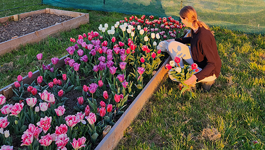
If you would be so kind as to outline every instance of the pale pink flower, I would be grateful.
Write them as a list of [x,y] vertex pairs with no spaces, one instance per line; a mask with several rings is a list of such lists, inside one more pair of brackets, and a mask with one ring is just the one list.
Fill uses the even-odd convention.
[[3,105],[6,101],[6,99],[4,95],[0,94],[0,105]]
[[17,116],[21,111],[23,109],[24,103],[14,103],[16,104],[12,107],[11,111],[11,115],[13,115]]
[[63,134],[66,134],[68,130],[68,128],[66,124],[62,124],[58,127],[57,125],[56,128],[55,132],[56,136]]
[[21,138],[22,139],[22,143],[21,146],[28,146],[32,144],[33,140],[33,133],[29,132],[27,132],[27,129],[23,134]]
[[13,150],[13,146],[6,145],[2,145],[1,148],[1,150]]
[[49,132],[47,135],[41,137],[41,140],[40,138],[39,143],[43,146],[49,146],[52,142],[52,137]]
[[4,105],[1,109],[1,113],[5,115],[9,114],[10,113],[13,106],[12,104],[8,104]]
[[83,138],[79,138],[77,141],[74,137],[72,144],[71,142],[73,148],[76,150],[80,149],[81,148],[86,146],[84,145],[86,140],[86,138],[85,137],[81,137]]
[[41,107],[37,106],[35,108],[35,112],[39,112],[40,108]]
[[44,54],[40,53],[36,55],[37,59],[40,60],[42,59],[43,55]]
[[64,105],[62,106],[60,106],[56,109],[54,109],[57,115],[58,116],[62,116],[64,114],[65,110]]
[[60,149],[65,149],[66,144],[68,143],[69,139],[67,136],[67,134],[62,134],[58,136],[57,136],[56,140],[56,144],[59,150]]
[[29,126],[27,130],[25,131],[32,133],[35,138],[38,139],[40,132],[41,134],[42,128],[38,128],[38,126],[36,126],[33,124],[29,124]]
[[43,129],[44,133],[46,133],[49,129],[51,127],[52,117],[49,117],[45,116],[45,117],[40,119],[40,121],[36,124]]
[[27,98],[26,101],[28,106],[33,107],[35,106],[37,102],[37,98]]
[[76,115],[78,122],[85,120],[84,119],[85,114],[81,112],[78,112]]
[[95,114],[91,112],[89,115],[89,116],[86,117],[86,118],[90,125],[93,125],[96,121],[96,115]]
[[66,123],[69,127],[73,128],[78,122],[78,120],[76,116],[74,115],[67,115],[69,116],[65,117]]
[[48,103],[44,102],[43,103],[39,103],[40,110],[44,112],[48,109]]
[[10,122],[8,122],[7,117],[8,116],[4,117],[0,117],[0,128],[4,128],[3,129],[7,127],[8,126]]
[[46,90],[44,90],[43,93],[39,93],[40,96],[42,100],[46,101],[50,103],[51,103],[55,102],[55,98],[53,94],[50,93]]

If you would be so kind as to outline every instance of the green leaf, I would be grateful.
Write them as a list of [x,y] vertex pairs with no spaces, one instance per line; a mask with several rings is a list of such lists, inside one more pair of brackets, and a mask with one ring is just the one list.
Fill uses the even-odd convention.
[[67,93],[75,86],[73,85],[69,86],[65,91],[65,93]]

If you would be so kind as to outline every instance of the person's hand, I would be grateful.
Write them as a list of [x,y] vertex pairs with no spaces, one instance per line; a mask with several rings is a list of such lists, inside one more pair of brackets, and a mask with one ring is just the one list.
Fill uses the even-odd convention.
[[196,84],[197,77],[194,75],[192,75],[189,79],[185,80],[184,83],[185,84],[190,85],[188,86]]
[[166,40],[168,43],[172,41],[175,41],[175,39],[170,39]]

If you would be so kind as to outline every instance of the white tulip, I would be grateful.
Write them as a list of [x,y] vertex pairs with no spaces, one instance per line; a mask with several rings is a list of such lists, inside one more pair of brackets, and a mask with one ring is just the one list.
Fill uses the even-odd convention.
[[115,32],[115,30],[111,30],[111,34],[114,34]]
[[131,29],[128,28],[127,31],[127,33],[131,34],[129,33],[131,33]]
[[101,32],[102,29],[103,28],[99,26],[98,28]]
[[10,135],[9,130],[5,130],[7,131],[4,131],[4,134],[7,139]]
[[117,24],[114,25],[116,29],[117,28],[120,26]]
[[141,26],[139,25],[137,25],[137,29],[140,30],[141,30]]
[[155,40],[153,43],[153,46],[157,46],[157,44]]
[[117,21],[116,24],[119,25],[119,21]]
[[108,27],[108,24],[106,23],[105,22],[104,26],[107,30]]
[[111,26],[111,30],[114,30],[115,29],[114,26]]
[[108,30],[107,33],[110,34],[111,34],[111,30]]
[[127,27],[129,25],[126,23],[124,23],[124,26]]
[[135,33],[133,32],[131,32],[131,36],[134,37],[135,35]]
[[106,30],[105,28],[102,28],[102,29],[103,34]]
[[154,39],[155,37],[155,33],[151,33],[151,38]]
[[144,38],[144,41],[148,42],[146,41],[148,41],[148,37],[146,35]]
[[144,34],[144,30],[142,28],[140,31],[141,36],[142,35]]
[[0,133],[3,134],[4,134],[3,129],[4,128],[0,128]]
[[160,36],[158,32],[156,35],[157,40],[158,39],[160,39]]
[[169,66],[175,67],[175,63],[172,59],[169,64],[171,65]]
[[126,27],[122,27],[124,28],[121,28],[123,32],[126,30]]
[[181,72],[181,68],[179,67],[177,67],[175,68],[176,72],[180,73]]

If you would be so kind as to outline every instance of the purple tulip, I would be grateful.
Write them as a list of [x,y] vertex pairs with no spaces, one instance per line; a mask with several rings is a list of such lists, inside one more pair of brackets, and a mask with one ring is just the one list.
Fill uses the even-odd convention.
[[80,66],[80,64],[76,63],[74,63],[73,66],[75,71],[78,71]]
[[76,43],[74,47],[76,51],[79,47],[78,44],[77,45]]
[[44,54],[40,53],[36,55],[37,59],[40,60],[42,59],[43,55]]
[[47,70],[47,69],[46,65],[42,64],[42,66],[43,70]]
[[87,55],[84,55],[84,56],[80,58],[81,61],[86,62],[88,61],[88,59]]
[[123,62],[124,60],[125,62],[127,55],[121,55],[120,58]]
[[81,42],[81,46],[84,48],[85,48],[87,44],[85,43],[87,42],[83,42],[82,44]]
[[83,39],[78,39],[77,44],[81,45],[84,41]]
[[54,68],[53,67],[49,69],[51,71],[49,72],[54,72]]
[[120,62],[120,66],[121,70],[124,70],[126,66],[127,63],[125,62]]
[[87,47],[88,50],[92,50],[94,46],[93,44],[88,44]]
[[107,64],[108,69],[109,68],[113,66],[114,62],[112,61],[108,61]]
[[122,82],[122,85],[125,89],[128,85],[128,82],[125,80],[126,81]]
[[97,59],[100,60],[98,61],[105,62],[106,58],[103,56],[102,56]]
[[49,63],[46,67],[48,71],[49,70],[50,70],[51,67]]
[[101,43],[101,41],[99,39],[95,41],[95,45],[100,45]]
[[119,74],[119,76],[118,74],[116,78],[121,82],[123,82],[125,78],[124,75],[125,74]]
[[102,49],[103,53],[106,53],[108,48],[109,47],[103,46]]
[[99,45],[95,45],[97,46],[94,46],[94,48],[97,52],[100,47]]
[[52,64],[56,65],[59,61],[59,58],[55,57],[51,59]]
[[107,60],[109,61],[113,60],[113,56],[111,55],[107,55]]
[[92,54],[90,55],[95,56],[96,54],[96,50],[94,49],[92,49],[89,54]]
[[98,66],[99,67],[99,71],[100,69],[101,71],[106,69],[106,63],[102,62],[100,62]]
[[117,47],[113,49],[116,54],[119,54],[120,50],[120,49],[121,48]]
[[98,69],[98,65],[95,65],[93,68],[94,73],[95,72],[98,72],[99,68]]
[[109,68],[111,74],[114,75],[116,73],[117,67],[113,67],[115,66]]
[[77,51],[77,52],[80,57],[83,56],[84,51],[80,49]]
[[137,70],[140,75],[142,75],[144,73],[145,69],[142,67],[138,67],[138,70]]
[[120,50],[119,54],[122,55],[126,54],[125,53],[125,49],[120,49]]
[[110,49],[107,50],[107,55],[112,55],[113,53],[111,52],[114,52]]
[[69,47],[66,49],[69,54],[72,55],[73,55],[75,50],[74,46],[70,46],[72,47]]
[[94,93],[96,92],[98,85],[95,83],[91,83],[89,86],[89,92],[93,94]]
[[65,65],[68,65],[70,60],[72,59],[68,57],[64,59]]
[[74,59],[71,59],[69,62],[69,66],[72,67],[73,67],[74,63],[75,63]]

